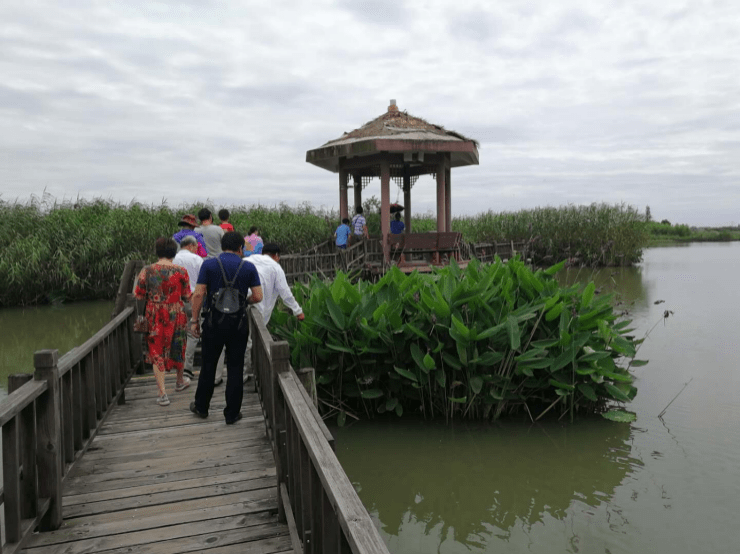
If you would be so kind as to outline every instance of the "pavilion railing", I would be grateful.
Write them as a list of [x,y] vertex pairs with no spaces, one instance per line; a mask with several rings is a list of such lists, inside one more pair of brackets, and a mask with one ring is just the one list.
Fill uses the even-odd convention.
[[80,457],[86,452],[104,420],[115,405],[125,403],[124,388],[131,376],[142,363],[140,340],[133,330],[135,315],[133,299],[129,298],[129,305],[86,342],[60,357],[56,349],[41,350],[34,353],[34,373],[9,376],[9,395],[0,404],[0,425],[2,429],[3,459],[3,487],[1,497],[4,508],[5,540],[1,552],[17,552],[37,527],[43,530],[55,530],[62,524],[62,483]]
[[290,350],[287,342],[273,340],[265,326],[258,310],[249,308],[250,328],[253,340],[252,359],[256,387],[261,401],[268,436],[271,441],[276,463],[278,508],[280,521],[287,522],[294,540],[294,550],[309,553],[388,553],[386,546],[338,460],[334,450],[334,439],[324,424],[314,404],[290,364]]

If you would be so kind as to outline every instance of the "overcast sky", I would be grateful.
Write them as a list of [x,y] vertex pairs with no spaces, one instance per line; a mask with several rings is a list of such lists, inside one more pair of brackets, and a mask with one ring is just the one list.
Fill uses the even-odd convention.
[[[452,215],[598,202],[627,203],[644,211],[649,204],[653,218],[698,225],[740,224],[740,3],[734,0],[528,1],[415,0],[207,1],[156,2],[4,0],[0,4],[0,199],[23,200],[46,191],[59,199],[104,197],[118,201],[178,205],[204,199],[227,205],[311,202],[315,207],[338,207],[338,176],[305,162],[305,153],[381,115],[394,97],[400,109],[480,141],[480,165],[452,170]],[[422,178],[413,188],[414,212],[434,209],[435,192],[431,178]],[[379,180],[372,181],[363,195],[380,195]],[[395,202],[398,190],[392,183],[391,200]]]

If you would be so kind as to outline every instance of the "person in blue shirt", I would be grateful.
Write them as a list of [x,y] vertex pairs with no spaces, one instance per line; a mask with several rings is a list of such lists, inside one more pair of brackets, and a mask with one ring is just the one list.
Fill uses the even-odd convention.
[[396,234],[404,233],[405,225],[401,219],[401,215],[399,211],[395,213],[395,218],[390,224],[390,229],[391,233]]
[[[191,301],[192,313],[189,327],[194,337],[202,336],[202,365],[194,400],[190,405],[191,412],[202,418],[207,418],[215,383],[216,366],[221,352],[225,347],[227,366],[226,406],[223,412],[226,424],[234,424],[242,418],[241,407],[243,395],[243,367],[249,329],[246,313],[247,305],[262,302],[263,294],[259,275],[253,263],[242,261],[241,255],[245,239],[237,232],[226,232],[221,239],[222,253],[216,257],[203,261]],[[238,311],[229,315],[216,309],[214,296],[224,285],[224,273],[227,280],[233,280],[233,287],[239,290],[241,302]],[[202,335],[200,329],[200,313],[205,301],[205,308]],[[250,287],[252,294],[247,298]]]
[[346,249],[349,236],[351,232],[349,225],[350,222],[348,218],[344,218],[342,222],[335,232],[334,236],[336,240],[336,244],[338,248],[342,249]]

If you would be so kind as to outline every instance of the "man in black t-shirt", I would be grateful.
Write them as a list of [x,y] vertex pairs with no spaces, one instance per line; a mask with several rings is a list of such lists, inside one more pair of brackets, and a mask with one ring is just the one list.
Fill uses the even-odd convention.
[[[259,275],[253,265],[247,261],[242,262],[243,237],[238,232],[226,232],[221,240],[222,254],[215,258],[204,261],[199,274],[195,291],[192,297],[192,316],[188,326],[195,336],[201,335],[199,316],[205,298],[205,308],[202,335],[202,365],[194,400],[190,405],[190,410],[199,417],[206,418],[214,388],[216,364],[221,353],[225,346],[227,363],[226,406],[224,416],[227,424],[232,424],[243,418],[240,411],[243,395],[243,385],[242,372],[248,336],[248,319],[246,315],[247,304],[259,303],[263,296]],[[224,314],[214,307],[214,296],[224,285],[223,274],[243,296],[244,302],[243,308],[233,314]],[[253,293],[247,298],[250,287]]]

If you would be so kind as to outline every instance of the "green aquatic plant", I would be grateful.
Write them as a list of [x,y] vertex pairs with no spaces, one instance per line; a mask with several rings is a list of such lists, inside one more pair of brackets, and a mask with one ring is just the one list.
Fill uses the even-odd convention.
[[308,285],[297,284],[292,288],[307,317],[302,323],[276,312],[271,321],[273,332],[290,343],[294,367],[315,367],[320,399],[330,414],[335,412],[341,425],[348,415],[357,418],[361,414],[419,412],[426,416],[485,418],[496,419],[505,414],[524,412],[534,421],[550,413],[562,417],[603,410],[609,402],[628,402],[637,394],[629,368],[646,364],[633,358],[640,341],[630,335],[629,320],[619,320],[609,296],[596,295],[594,284],[560,287],[552,277],[564,264],[534,272],[517,258],[503,264],[499,259],[489,265],[473,261],[463,270],[454,263],[429,275],[403,273],[395,266],[376,283],[361,281],[352,284],[342,272],[329,284],[315,277]]

